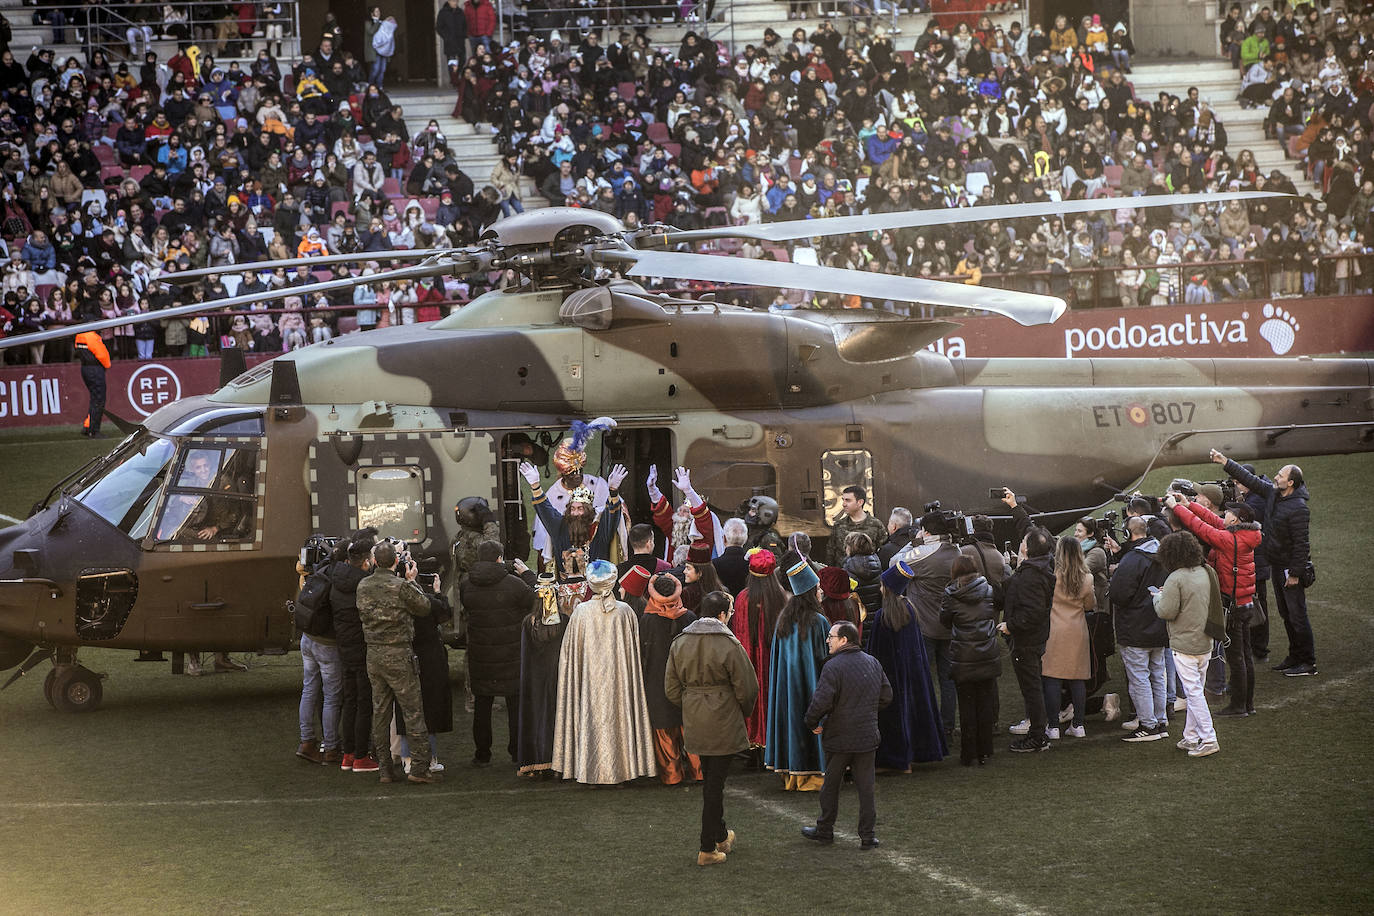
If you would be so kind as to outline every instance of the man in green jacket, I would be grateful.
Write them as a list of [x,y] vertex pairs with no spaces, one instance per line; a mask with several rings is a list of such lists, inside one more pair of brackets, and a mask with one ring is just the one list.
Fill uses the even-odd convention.
[[[379,753],[380,782],[386,784],[396,780],[395,764],[390,754],[384,751],[389,745],[389,726],[394,698],[404,717],[407,735],[414,748],[428,748],[428,737],[416,662],[412,650],[415,618],[430,614],[430,601],[415,583],[418,568],[413,560],[406,558],[403,569],[395,547],[391,543],[381,542],[373,548],[374,572],[360,582],[356,591],[356,602],[367,646],[367,671],[373,694],[372,740]],[[428,784],[439,781],[438,774],[429,773],[428,754],[416,753],[407,779],[414,783]]]
[[725,826],[723,803],[723,791],[732,756],[750,747],[744,719],[753,708],[759,691],[758,677],[746,652],[728,625],[735,605],[729,594],[723,591],[711,591],[700,600],[699,617],[672,641],[664,677],[664,689],[669,701],[682,708],[685,750],[699,756],[704,780],[700,846],[697,864],[703,866],[723,863],[733,846],[736,833]]

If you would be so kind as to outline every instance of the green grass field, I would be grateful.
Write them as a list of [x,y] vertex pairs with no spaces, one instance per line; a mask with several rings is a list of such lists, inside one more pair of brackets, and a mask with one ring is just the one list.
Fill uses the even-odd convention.
[[[134,663],[130,652],[82,650],[85,664],[108,675],[104,708],[86,717],[58,714],[42,700],[39,670],[1,694],[0,913],[651,912],[655,911],[1029,913],[1160,912],[1367,913],[1374,899],[1368,872],[1374,860],[1374,753],[1363,729],[1374,700],[1374,636],[1363,578],[1374,547],[1374,455],[1303,460],[1314,495],[1314,541],[1320,581],[1310,596],[1321,676],[1289,680],[1264,669],[1258,673],[1256,719],[1218,721],[1222,754],[1191,760],[1169,741],[1127,746],[1118,725],[1090,716],[1086,741],[1060,741],[1050,753],[1021,757],[1000,751],[986,769],[964,769],[953,759],[878,781],[880,851],[862,853],[851,833],[829,848],[814,847],[797,834],[817,813],[817,796],[781,792],[774,776],[736,770],[728,787],[727,818],[741,840],[725,866],[702,871],[694,865],[700,799],[695,788],[667,789],[645,780],[625,790],[523,782],[505,769],[471,770],[470,726],[458,697],[456,731],[439,737],[448,780],[440,786],[379,786],[374,779],[308,765],[295,758],[299,657],[251,658],[249,673],[188,679],[171,676],[166,665]],[[0,435],[0,458],[7,471],[0,512],[18,518],[61,474],[99,449],[67,432]],[[1021,701],[1009,668],[1000,681],[1004,725],[1021,717]],[[1212,477],[1211,467],[1154,473],[1149,486],[1157,490],[1175,473]],[[840,826],[854,830],[856,798],[844,793]],[[1119,659],[1112,659],[1113,689],[1124,692]],[[462,654],[451,655],[457,684]],[[506,740],[498,714],[497,747]]]

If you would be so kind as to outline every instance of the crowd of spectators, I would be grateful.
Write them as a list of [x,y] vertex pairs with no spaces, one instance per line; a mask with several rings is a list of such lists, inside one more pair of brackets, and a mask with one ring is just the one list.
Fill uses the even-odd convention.
[[[342,42],[334,19],[295,63],[279,61],[256,33],[271,27],[270,4],[238,4],[233,34],[157,28],[178,40],[177,53],[162,62],[141,33],[128,43],[142,58],[115,62],[99,47],[59,62],[48,47],[0,50],[0,174],[5,244],[3,325],[10,333],[386,269],[390,249],[469,244],[493,221],[521,210],[526,177],[552,203],[605,209],[632,226],[661,221],[684,227],[915,209],[1228,189],[1294,190],[1282,173],[1258,174],[1251,150],[1228,151],[1224,126],[1196,91],[1139,100],[1129,82],[1132,43],[1115,1],[1101,0],[1102,15],[1001,29],[987,15],[933,17],[920,35],[901,41],[867,16],[835,17],[733,50],[693,30],[675,47],[655,47],[641,25],[580,28],[578,10],[516,7],[510,44],[500,46],[489,0],[446,0],[435,22],[457,89],[454,113],[495,143],[501,158],[489,175],[468,176],[435,120],[416,130]],[[1142,305],[1277,293],[1366,291],[1374,272],[1360,259],[1321,259],[1325,255],[1366,251],[1374,184],[1368,171],[1373,17],[1365,13],[1260,12],[1234,54],[1272,77],[1275,131],[1302,143],[1313,173],[1329,187],[1327,197],[1115,211],[1067,219],[1012,219],[823,239],[814,248],[718,243],[729,253],[1054,292],[1079,304]],[[224,317],[170,319],[107,331],[116,358],[203,354],[231,340],[260,352],[279,352],[349,330],[437,318],[454,302],[517,278],[498,275],[360,287]],[[241,263],[326,253],[376,253],[372,261],[350,267],[242,273]],[[759,305],[905,307],[831,295],[736,293]],[[1325,42],[1314,82],[1294,83],[1306,57],[1290,65],[1280,42],[1298,20],[1304,45]],[[208,266],[224,266],[221,276],[182,287],[154,283],[161,274]],[[11,350],[11,360],[68,359],[65,344]],[[220,64],[215,55],[252,47],[256,56]],[[1303,100],[1293,121],[1284,105],[1290,87]],[[1274,43],[1251,40],[1273,22]]]

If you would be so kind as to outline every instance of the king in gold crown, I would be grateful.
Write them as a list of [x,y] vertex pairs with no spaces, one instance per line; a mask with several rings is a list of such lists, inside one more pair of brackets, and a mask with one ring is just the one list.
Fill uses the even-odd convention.
[[588,507],[593,507],[595,499],[593,491],[588,486],[579,486],[572,491],[569,497],[569,505],[576,503],[580,503]]

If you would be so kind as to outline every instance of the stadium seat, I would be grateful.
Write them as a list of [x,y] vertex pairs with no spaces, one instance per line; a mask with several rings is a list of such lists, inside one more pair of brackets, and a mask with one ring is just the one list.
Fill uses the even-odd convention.
[[341,335],[357,332],[359,328],[358,322],[356,316],[342,315],[338,319],[338,333]]
[[404,197],[404,193],[399,181],[393,178],[386,178],[381,188],[381,193],[386,197],[396,199]]
[[344,201],[340,201],[331,203],[330,216],[331,221],[340,212],[344,213],[346,216],[350,216],[351,210],[351,203]]
[[661,145],[670,159],[675,160],[679,159],[681,152],[681,144],[674,142],[666,142]]
[[152,170],[151,166],[143,165],[135,165],[130,168],[129,176],[136,182],[141,182],[146,176],[150,174]]
[[1124,170],[1124,167],[1120,165],[1106,165],[1104,168],[1104,176],[1109,186],[1113,188],[1119,188]]
[[976,171],[971,171],[966,174],[965,181],[965,185],[971,197],[977,197],[990,182],[990,177],[986,172]]
[[619,94],[622,99],[630,99],[634,97],[636,90],[636,85],[634,81],[625,81],[618,84],[618,88]]
[[426,218],[431,221],[436,218],[440,203],[438,199],[430,197],[422,197],[417,199]]
[[58,286],[54,284],[37,284],[35,287],[35,294],[46,306],[50,300],[52,293]]
[[1122,245],[1125,237],[1124,232],[1113,230],[1108,232],[1108,241],[1109,245],[1118,247]]
[[669,141],[671,136],[666,124],[662,122],[657,121],[649,123],[646,127],[646,134],[649,139],[657,144],[662,145]]
[[766,249],[775,261],[782,263],[790,263],[791,259],[786,249],[781,247],[769,246]]
[[96,158],[102,166],[119,166],[119,161],[116,152],[112,147],[102,143],[95,143],[92,148]]

